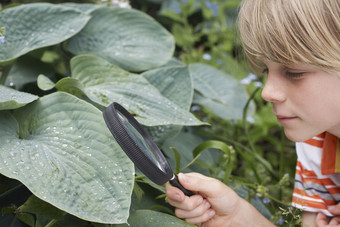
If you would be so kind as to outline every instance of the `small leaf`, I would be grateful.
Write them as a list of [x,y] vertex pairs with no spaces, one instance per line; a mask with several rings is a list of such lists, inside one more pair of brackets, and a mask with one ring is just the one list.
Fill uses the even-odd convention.
[[0,110],[5,110],[16,109],[21,107],[38,99],[40,97],[25,92],[21,92],[14,89],[10,88],[0,85]]
[[29,226],[34,227],[35,227],[35,220],[33,215],[32,214],[24,213],[19,213],[15,215],[23,222]]
[[35,83],[37,82],[37,78],[39,74],[42,74],[49,78],[53,78],[54,77],[54,73],[53,68],[49,65],[45,63],[44,63],[28,54],[17,59],[11,68],[5,84],[7,86],[13,87],[14,88],[18,90],[22,90],[26,84]]
[[44,75],[43,76],[42,74],[38,76],[37,83],[39,88],[44,91],[50,90],[55,87],[55,83],[50,80],[49,78]]
[[39,215],[47,217],[50,219],[61,219],[67,213],[65,212],[60,210],[40,199],[33,195],[29,197],[29,198],[23,205],[18,208],[18,212],[36,214],[34,215]]

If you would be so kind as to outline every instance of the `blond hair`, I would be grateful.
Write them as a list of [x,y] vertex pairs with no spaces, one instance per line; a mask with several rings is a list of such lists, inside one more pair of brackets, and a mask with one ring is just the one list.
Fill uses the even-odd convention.
[[258,73],[265,67],[263,62],[268,60],[285,65],[297,63],[303,63],[316,66],[327,71],[332,71],[340,73],[340,0],[244,0],[242,1],[238,19],[239,30],[241,39],[246,56],[253,70]]

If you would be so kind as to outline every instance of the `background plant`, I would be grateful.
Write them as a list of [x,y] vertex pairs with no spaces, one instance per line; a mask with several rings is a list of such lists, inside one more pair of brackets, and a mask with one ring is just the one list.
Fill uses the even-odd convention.
[[[0,13],[1,41],[0,48],[1,79],[0,94],[0,174],[0,203],[3,215],[0,221],[3,226],[68,226],[91,226],[124,225],[128,222],[132,226],[188,225],[174,216],[172,207],[167,204],[164,195],[164,188],[153,184],[138,171],[126,157],[109,133],[102,118],[101,111],[113,101],[119,102],[138,117],[164,152],[176,172],[196,171],[221,180],[254,205],[264,215],[278,225],[299,225],[300,217],[299,212],[289,206],[295,165],[295,153],[292,144],[286,141],[281,130],[272,115],[271,106],[262,101],[259,90],[262,85],[262,79],[252,74],[244,61],[236,30],[235,23],[239,1],[150,0],[146,1],[100,1],[90,1],[86,4],[67,3],[59,4],[50,4],[45,3],[22,5],[33,1],[7,1]],[[55,3],[63,1],[49,1]]]

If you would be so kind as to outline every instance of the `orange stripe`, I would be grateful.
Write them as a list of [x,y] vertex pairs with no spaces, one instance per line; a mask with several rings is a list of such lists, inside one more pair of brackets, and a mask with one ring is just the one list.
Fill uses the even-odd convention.
[[317,178],[317,177],[313,171],[308,171],[306,175],[305,172],[301,172],[300,170],[296,170],[296,174],[300,176],[302,181],[305,182],[312,182],[325,186],[331,186],[336,185],[330,178],[326,178],[322,179]]
[[[294,189],[294,193],[298,194],[304,197],[314,199],[322,200],[323,202],[312,201],[305,199],[296,197],[296,200],[303,200],[303,202],[311,203],[316,204],[321,204],[326,207],[327,204],[327,206],[336,205],[337,203],[337,201],[333,200],[326,200],[322,199],[320,195],[316,194],[317,195],[308,195],[304,190],[298,189]],[[299,203],[301,205],[305,205],[300,202]],[[294,195],[293,197],[295,198]],[[294,199],[293,200],[294,202]]]
[[339,173],[340,171],[340,140],[338,137],[337,144],[336,152],[335,165],[335,173]]
[[322,148],[323,146],[323,140],[310,139],[304,142],[305,143],[306,143],[310,145],[315,147]]
[[334,188],[330,188],[326,189],[331,193],[329,194],[340,194],[340,188],[338,187]]
[[301,172],[306,176],[311,177],[315,177],[317,176],[314,171],[306,170],[305,170],[301,164],[301,162],[299,161],[297,161],[297,168],[298,166],[301,170],[296,169],[296,173],[300,173],[299,174],[301,177]]
[[337,147],[338,139],[337,137],[329,133],[327,133],[325,137],[325,141],[323,150],[324,150],[322,157],[321,166],[321,170],[322,174],[326,175],[329,174],[333,174],[335,169],[335,164]]
[[316,194],[317,195],[310,195],[306,194],[306,191],[302,189],[294,188],[294,193],[301,195],[305,197],[307,197],[315,199],[321,199],[320,195]]
[[327,207],[327,205],[323,203],[314,201],[311,201],[299,198],[293,197],[292,201],[297,204],[304,206],[313,208],[322,209],[328,210]]

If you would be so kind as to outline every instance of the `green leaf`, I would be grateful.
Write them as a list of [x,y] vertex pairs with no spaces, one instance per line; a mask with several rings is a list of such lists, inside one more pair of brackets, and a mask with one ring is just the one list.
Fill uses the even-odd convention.
[[[205,150],[212,148],[220,150],[225,153],[224,155],[227,160],[225,164],[225,170],[224,174],[223,183],[227,184],[232,171],[231,158],[231,153],[232,147],[221,141],[215,140],[207,140],[196,147],[193,151],[193,155],[195,158],[192,162],[196,161],[202,152]],[[188,165],[191,164],[190,162]]]
[[90,16],[78,10],[63,6],[46,3],[34,3],[30,4],[24,4],[19,6],[6,9],[0,13],[0,25],[6,28],[5,43],[1,44],[0,53],[0,62],[5,62],[14,59],[31,51],[39,48],[57,44],[73,36],[81,30],[89,20]]
[[171,67],[167,67],[150,70],[141,74],[145,78],[154,86],[167,98],[171,101],[175,103],[180,107],[184,109],[189,110],[192,102],[193,94],[193,86],[191,76],[188,67],[182,66],[175,66]]
[[0,110],[5,110],[16,109],[21,107],[38,99],[40,97],[25,92],[21,92],[11,88],[9,88],[5,86],[0,85]]
[[24,213],[20,213],[16,215],[18,216],[17,217],[23,222],[29,226],[34,227],[35,219],[34,221],[34,216],[32,214]]
[[61,219],[67,213],[56,208],[42,200],[33,195],[29,197],[29,198],[25,203],[18,208],[17,212],[24,213],[29,213],[50,218],[51,219]]
[[36,83],[38,75],[43,73],[46,77],[54,79],[54,73],[53,68],[49,65],[45,63],[44,63],[28,54],[17,59],[11,68],[8,76],[6,81],[6,85],[12,87],[13,87],[18,90],[22,90],[23,89],[25,85],[32,83]]
[[91,13],[92,18],[83,30],[78,34],[67,42],[67,48],[73,53],[77,55],[90,53],[104,58],[110,62],[119,66],[129,71],[143,71],[160,66],[166,63],[171,59],[175,45],[172,35],[156,21],[145,13],[136,10],[116,7],[110,8],[99,8]]
[[[162,146],[162,150],[166,155],[170,165],[174,171],[176,168],[176,158],[173,151],[170,147],[175,147],[178,152],[180,153],[181,157],[181,165],[184,166],[191,162],[194,157],[192,151],[200,144],[204,142],[204,140],[190,131],[186,131],[182,130],[175,138],[171,138],[165,141],[165,142]],[[216,165],[214,162],[214,157],[217,153],[213,150],[209,150],[209,152],[204,152],[200,155],[199,160],[203,161],[208,164]],[[202,168],[194,164],[186,168],[184,172],[199,172],[203,174],[209,174],[209,172],[206,168]]]
[[189,66],[192,76],[194,85],[194,89],[198,92],[195,93],[193,102],[197,104],[201,105],[207,108],[220,117],[224,119],[241,119],[243,115],[243,109],[248,101],[247,93],[238,81],[232,77],[206,64],[196,63]]
[[192,225],[174,216],[167,214],[155,211],[149,210],[138,210],[136,211],[131,213],[131,214],[128,220],[129,224],[129,226],[138,227],[158,227],[162,226],[167,227],[165,226],[180,227],[192,227],[195,225]]
[[8,177],[21,181],[34,195],[58,208],[82,219],[104,223],[125,223],[128,216],[134,177],[134,166],[112,137],[105,124],[100,111],[86,102],[66,93],[56,92],[41,98],[35,102],[9,113],[4,111],[0,111],[0,169],[0,173]]
[[[141,124],[149,126],[174,124],[179,125],[199,125],[204,123],[198,120],[189,112],[181,108],[160,94],[160,92],[146,80],[143,76],[127,72],[101,58],[94,56],[88,56],[76,56],[71,61],[72,81],[69,81],[75,84],[74,80],[78,80],[79,84],[75,85],[67,84],[63,78],[64,85],[60,85],[59,81],[56,86],[62,91],[66,86],[69,91],[72,86],[82,91],[94,102],[103,106],[107,106],[114,101],[119,103],[132,113],[136,114],[136,118]],[[84,88],[80,89],[81,85]]]
[[[189,71],[187,67],[181,66],[174,66],[172,67],[167,67],[150,70],[142,74],[143,77],[147,79],[149,83],[156,87],[161,93],[164,96],[174,103],[178,106],[185,110],[189,110],[192,102],[193,92],[193,86],[191,76]],[[175,136],[179,133],[183,126],[175,125],[168,125],[164,126],[147,127],[149,133],[155,142],[159,144],[163,143],[167,139]]]
[[44,75],[43,76],[42,74],[38,76],[37,83],[39,88],[44,91],[50,90],[55,87],[55,83],[50,80],[49,78]]
[[81,4],[69,2],[70,3],[62,3],[62,5],[69,7],[71,7],[82,11],[87,14],[92,12],[97,9],[103,7],[105,7],[105,5],[101,4],[94,5],[96,4],[81,3]]

